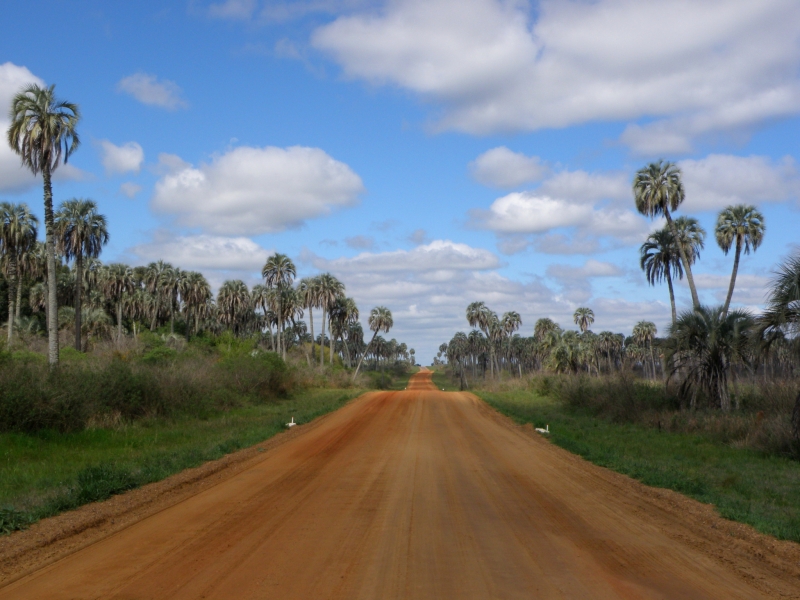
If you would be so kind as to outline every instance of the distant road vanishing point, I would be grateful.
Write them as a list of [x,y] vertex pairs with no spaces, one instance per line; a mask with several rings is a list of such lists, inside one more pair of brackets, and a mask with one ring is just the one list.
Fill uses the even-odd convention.
[[732,599],[799,597],[800,585],[762,560],[719,547],[725,535],[708,527],[634,481],[592,465],[556,447],[528,429],[511,424],[469,393],[440,392],[431,384],[431,372],[423,369],[403,392],[369,392],[338,411],[304,427],[219,483],[1,588],[0,599],[298,599],[609,599],[613,598]]

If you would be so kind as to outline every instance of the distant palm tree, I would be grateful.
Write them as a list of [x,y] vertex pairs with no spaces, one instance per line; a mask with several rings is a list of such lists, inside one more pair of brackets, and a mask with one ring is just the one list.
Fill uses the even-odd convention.
[[733,269],[726,299],[723,308],[723,317],[727,314],[730,304],[738,271],[740,257],[743,247],[746,255],[750,253],[751,246],[754,253],[761,243],[765,232],[764,217],[755,206],[742,204],[730,206],[721,211],[718,218],[715,232],[717,243],[726,255],[735,243],[735,251]]
[[246,314],[252,307],[250,293],[245,283],[240,280],[227,280],[220,287],[217,298],[217,304],[220,312],[219,316],[222,323],[226,325],[233,331],[234,335],[238,335],[243,327]]
[[651,360],[652,374],[654,379],[656,375],[656,371],[653,348],[653,342],[657,333],[657,326],[652,322],[643,320],[638,322],[634,327],[632,332],[632,336],[637,344],[644,349],[649,347]]
[[[324,365],[324,356],[325,328],[327,320],[327,314],[330,308],[338,297],[344,294],[345,290],[345,285],[330,273],[323,273],[317,277],[318,287],[317,295],[319,304],[322,310],[321,354],[320,359],[320,364]],[[330,342],[332,349],[333,343],[332,338]]]
[[298,289],[304,308],[308,309],[309,313],[309,322],[311,338],[311,355],[312,359],[316,358],[314,345],[315,343],[313,313],[313,308],[320,308],[319,295],[319,283],[317,278],[303,278],[298,285]]
[[17,290],[20,284],[19,269],[21,259],[35,247],[38,220],[30,211],[26,204],[13,204],[0,202],[0,253],[2,253],[2,270],[6,277],[8,286],[8,321],[7,342],[9,346],[12,342]]
[[[638,171],[634,177],[633,186],[634,197],[637,210],[646,216],[653,217],[663,214],[667,221],[668,226],[675,239],[679,239],[678,233],[670,211],[675,211],[685,199],[685,192],[679,168],[673,163],[661,160],[656,163],[651,163]],[[700,305],[688,257],[683,246],[678,244],[679,253],[691,292],[693,304],[696,307]]]
[[730,365],[737,358],[747,361],[748,332],[754,322],[749,312],[737,310],[725,314],[722,306],[713,308],[705,307],[682,313],[675,327],[671,328],[667,350],[672,363],[672,375],[683,376],[682,390],[684,394],[695,385],[704,389],[712,401],[724,411],[730,410],[731,406],[727,385],[727,378]]
[[171,264],[158,260],[147,265],[144,275],[144,285],[148,292],[154,296],[154,304],[151,316],[150,330],[153,331],[157,328],[159,313],[166,303],[167,297],[167,287],[165,284],[169,279],[174,268]]
[[353,377],[353,382],[356,379],[362,363],[377,335],[381,331],[387,334],[393,325],[393,318],[391,312],[387,307],[379,306],[372,309],[369,316],[368,321],[369,328],[374,332],[372,339],[365,350],[362,354]]
[[85,257],[95,258],[99,256],[103,245],[108,243],[109,237],[105,215],[98,214],[96,203],[88,199],[71,199],[62,203],[55,214],[55,234],[57,251],[68,260],[75,260],[75,285],[75,349],[81,352],[82,308],[81,299],[83,288],[83,261]]
[[578,325],[582,333],[585,333],[594,322],[595,318],[593,310],[587,307],[579,307],[575,312],[573,316],[575,324]]
[[181,280],[180,294],[183,301],[183,309],[185,313],[186,323],[186,336],[188,341],[192,328],[193,323],[196,334],[199,329],[199,325],[209,301],[212,299],[211,289],[208,282],[201,272],[189,271],[185,275]]
[[25,88],[12,99],[10,114],[11,123],[7,133],[8,142],[14,152],[20,155],[23,165],[28,167],[35,176],[41,171],[43,179],[48,285],[48,362],[54,368],[59,362],[57,279],[56,275],[55,238],[51,176],[63,160],[64,164],[80,144],[76,128],[80,117],[78,106],[68,102],[60,101],[56,98],[54,84],[46,89],[34,84]]
[[122,336],[122,328],[123,310],[126,294],[131,293],[134,289],[134,282],[132,269],[127,265],[119,263],[115,263],[105,266],[102,270],[100,276],[100,286],[104,295],[110,302],[116,306],[117,334],[117,343],[121,342]]
[[262,275],[265,279],[267,287],[276,289],[278,293],[278,352],[285,358],[286,354],[283,345],[283,324],[284,320],[283,309],[283,289],[291,287],[296,274],[296,268],[293,262],[287,255],[279,253],[275,253],[268,258],[262,270]]
[[673,326],[677,319],[677,314],[673,283],[673,276],[677,275],[678,279],[683,277],[683,272],[678,249],[673,236],[669,228],[665,227],[650,234],[640,248],[640,266],[645,273],[648,283],[653,286],[658,282],[666,280],[668,285],[671,307]]

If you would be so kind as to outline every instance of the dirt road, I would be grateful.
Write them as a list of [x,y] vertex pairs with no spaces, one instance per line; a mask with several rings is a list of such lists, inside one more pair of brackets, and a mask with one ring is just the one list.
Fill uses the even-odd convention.
[[435,391],[428,372],[417,375],[407,391],[367,394],[285,443],[264,453],[258,462],[214,486],[0,589],[0,599],[156,598],[295,599],[354,598],[366,599],[617,598],[758,598],[797,597],[800,580],[748,551],[722,550],[677,508],[647,494],[641,485],[588,464],[494,414],[473,395]]

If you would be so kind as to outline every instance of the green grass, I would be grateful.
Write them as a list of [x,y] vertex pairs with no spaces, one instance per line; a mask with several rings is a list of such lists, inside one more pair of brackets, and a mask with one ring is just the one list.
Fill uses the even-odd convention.
[[459,391],[458,382],[454,383],[446,371],[442,368],[433,369],[432,381],[435,386],[440,390],[444,389],[446,391]]
[[23,527],[36,520],[152,482],[265,440],[284,430],[284,425],[292,416],[301,424],[341,407],[364,390],[306,390],[289,399],[236,409],[201,420],[196,418],[143,420],[115,429],[88,429],[73,433],[41,432],[34,434],[12,433],[0,434],[0,533],[6,533]]
[[779,538],[800,542],[800,463],[783,457],[771,456],[752,450],[734,448],[695,434],[668,433],[634,424],[617,424],[568,409],[552,400],[529,391],[497,392],[479,391],[475,393],[497,410],[520,423],[533,423],[537,428],[550,424],[550,438],[554,443],[595,463],[634,478],[647,485],[675,490],[705,503],[713,504],[724,518],[749,524],[762,532]]

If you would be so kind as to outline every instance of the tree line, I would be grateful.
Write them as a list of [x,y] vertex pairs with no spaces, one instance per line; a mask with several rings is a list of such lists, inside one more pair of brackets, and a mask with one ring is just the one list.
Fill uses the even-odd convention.
[[[33,175],[41,174],[43,182],[45,242],[38,242],[39,221],[26,204],[0,203],[0,282],[8,291],[7,344],[10,348],[16,331],[48,332],[48,362],[55,367],[59,359],[59,329],[73,329],[75,349],[83,352],[93,340],[114,338],[120,344],[125,336],[136,337],[143,327],[153,331],[168,323],[171,335],[179,328],[187,338],[206,332],[216,335],[227,329],[237,336],[264,335],[271,349],[285,357],[291,347],[303,347],[308,361],[333,362],[336,355],[357,374],[365,360],[375,367],[400,361],[415,362],[415,352],[404,343],[380,337],[394,326],[390,309],[381,306],[373,308],[367,321],[373,337],[366,344],[355,301],[345,295],[345,285],[329,273],[296,281],[296,267],[288,256],[278,253],[267,258],[261,273],[265,283],[249,287],[241,280],[224,281],[214,298],[209,283],[201,272],[185,270],[161,260],[134,267],[120,263],[103,264],[98,258],[109,237],[107,221],[92,199],[71,198],[53,209],[52,173],[76,151],[80,144],[77,126],[81,116],[78,106],[55,97],[55,86],[43,87],[34,84],[23,89],[12,100],[7,141]],[[321,311],[321,332],[314,335],[313,309]],[[308,309],[308,325],[302,318]]]
[[[633,178],[633,198],[638,212],[651,217],[664,216],[667,225],[649,235],[639,250],[639,263],[650,286],[666,281],[669,293],[672,319],[665,336],[659,339],[654,322],[638,321],[630,335],[605,331],[596,334],[589,328],[594,322],[594,311],[580,306],[572,316],[580,331],[565,330],[549,318],[537,319],[531,338],[515,334],[522,324],[518,313],[511,311],[500,317],[480,301],[468,305],[465,318],[473,330],[468,334],[460,331],[448,342],[440,345],[436,362],[448,361],[465,388],[470,377],[492,377],[503,370],[521,376],[527,372],[585,373],[596,376],[629,367],[652,379],[664,378],[678,382],[681,394],[690,397],[690,406],[696,406],[699,391],[711,405],[728,411],[732,406],[728,385],[730,376],[795,378],[800,348],[800,254],[796,252],[777,267],[769,289],[766,310],[757,316],[745,310],[729,309],[742,256],[760,247],[766,230],[763,214],[753,205],[728,206],[719,213],[714,233],[717,243],[726,255],[733,249],[733,264],[725,302],[718,306],[701,305],[692,271],[704,247],[706,232],[694,217],[672,217],[686,198],[680,167],[663,160],[646,165]],[[693,308],[678,314],[673,284],[685,276],[690,290]]]

